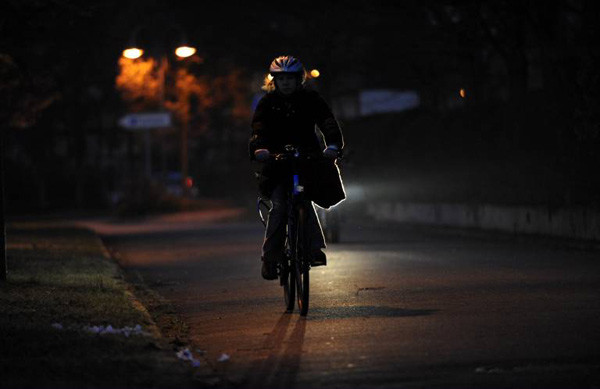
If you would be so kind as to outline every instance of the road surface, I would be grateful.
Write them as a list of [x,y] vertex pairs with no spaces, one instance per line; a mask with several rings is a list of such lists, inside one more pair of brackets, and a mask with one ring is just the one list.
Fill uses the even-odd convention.
[[284,313],[282,292],[277,282],[260,279],[260,247],[263,230],[258,222],[227,221],[228,215],[165,217],[138,223],[93,222],[89,224],[103,235],[111,250],[118,252],[122,267],[141,276],[149,286],[172,303],[189,328],[193,352],[203,351],[202,361],[214,374],[216,386],[271,388],[515,387],[600,387],[600,257],[597,251],[570,248],[559,241],[548,239],[525,239],[504,235],[463,233],[418,227],[385,225],[370,223],[345,223],[342,232],[342,243],[327,248],[329,266],[311,270],[311,301],[307,319]]

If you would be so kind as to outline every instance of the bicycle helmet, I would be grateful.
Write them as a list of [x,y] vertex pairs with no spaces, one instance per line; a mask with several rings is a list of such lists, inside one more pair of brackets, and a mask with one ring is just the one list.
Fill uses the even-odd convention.
[[299,60],[292,56],[281,56],[274,59],[271,64],[269,70],[270,74],[273,75],[281,73],[296,73],[301,74],[304,72],[304,68],[302,64]]

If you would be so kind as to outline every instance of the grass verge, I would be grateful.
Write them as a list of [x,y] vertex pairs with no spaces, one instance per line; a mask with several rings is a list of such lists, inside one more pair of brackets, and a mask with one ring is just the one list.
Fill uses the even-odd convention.
[[[32,387],[41,388],[121,388],[125,387],[164,388],[195,387],[190,367],[178,360],[172,347],[162,338],[149,315],[133,296],[116,263],[110,259],[100,240],[91,231],[63,226],[22,223],[7,226],[9,280],[0,284],[0,388]],[[93,328],[112,326],[116,333],[94,333]],[[122,329],[139,326],[137,331],[131,331],[127,336]]]

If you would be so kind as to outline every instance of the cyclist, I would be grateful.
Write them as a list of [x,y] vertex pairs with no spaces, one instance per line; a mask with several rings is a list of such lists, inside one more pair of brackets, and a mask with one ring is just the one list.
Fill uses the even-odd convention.
[[[249,142],[249,152],[251,159],[264,163],[259,178],[259,187],[261,196],[271,200],[273,206],[270,211],[262,249],[262,277],[268,280],[277,279],[277,264],[284,254],[287,218],[287,184],[290,174],[282,164],[272,163],[271,153],[283,153],[285,145],[293,144],[303,153],[310,154],[322,153],[324,157],[334,161],[343,150],[344,144],[342,132],[329,106],[316,91],[305,88],[306,72],[299,60],[291,56],[279,56],[272,61],[263,88],[267,93],[257,105],[252,122],[252,135]],[[326,266],[326,256],[322,249],[326,247],[322,231],[313,205],[308,207],[307,220],[311,233],[312,266]],[[326,143],[323,147],[315,128],[315,124],[319,129]],[[322,190],[327,190],[327,185],[320,185]],[[332,204],[341,201],[343,198],[333,200]]]

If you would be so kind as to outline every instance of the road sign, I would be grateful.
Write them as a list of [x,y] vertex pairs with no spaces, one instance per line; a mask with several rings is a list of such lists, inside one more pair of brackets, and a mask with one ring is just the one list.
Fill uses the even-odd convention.
[[146,113],[136,113],[128,114],[121,118],[118,122],[120,126],[130,130],[143,130],[155,128],[167,127],[171,126],[171,116],[169,112],[148,112]]

